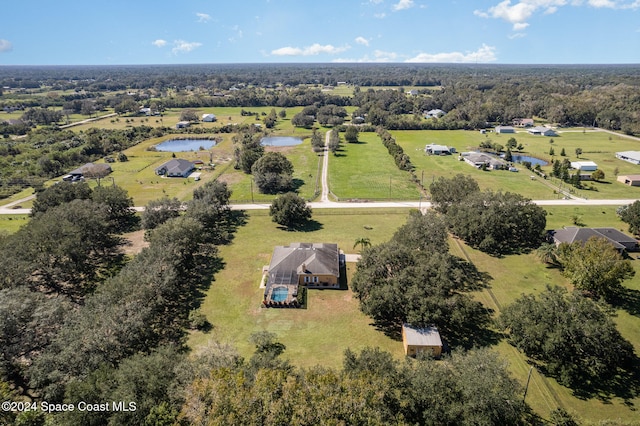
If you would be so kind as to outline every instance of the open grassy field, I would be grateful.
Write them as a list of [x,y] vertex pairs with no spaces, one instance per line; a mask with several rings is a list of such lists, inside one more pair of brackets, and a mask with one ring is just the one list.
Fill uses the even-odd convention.
[[393,159],[388,153],[376,133],[359,133],[359,143],[343,143],[336,156],[331,155],[329,159],[329,185],[331,193],[341,199],[390,199],[417,200],[421,196],[415,184],[410,181],[410,174],[397,168]]
[[[424,176],[425,186],[433,180],[441,176],[450,177],[458,173],[470,174],[479,182],[481,188],[516,192],[533,199],[550,199],[559,197],[552,187],[547,186],[542,180],[530,180],[531,173],[522,167],[518,173],[503,171],[480,171],[457,159],[457,155],[447,156],[428,156],[424,154],[424,146],[429,143],[446,145],[455,147],[458,152],[473,150],[483,141],[489,139],[505,146],[508,139],[513,137],[524,146],[524,154],[550,161],[549,148],[553,146],[555,153],[554,159],[562,159],[560,152],[565,147],[566,157],[573,161],[578,160],[575,153],[575,148],[582,147],[583,153],[579,159],[595,161],[605,173],[605,181],[592,183],[596,190],[575,190],[575,194],[581,197],[602,199],[609,198],[640,198],[640,189],[627,186],[616,181],[614,172],[617,167],[619,174],[640,173],[640,167],[615,158],[615,151],[640,150],[640,142],[604,132],[566,129],[557,136],[552,138],[530,135],[523,131],[516,134],[492,134],[483,135],[475,131],[397,131],[391,132],[398,142],[410,156],[418,177]],[[557,186],[561,183],[556,179],[549,179],[548,183]],[[551,165],[542,168],[546,173],[550,175]],[[550,144],[549,139],[553,139],[554,143]]]
[[[344,350],[349,347],[356,350],[368,346],[379,346],[399,357],[402,353],[402,344],[391,340],[370,326],[370,319],[359,312],[357,301],[352,296],[351,290],[309,290],[307,309],[270,309],[260,308],[263,290],[259,288],[262,267],[269,264],[273,247],[298,241],[309,242],[335,242],[347,253],[353,253],[354,240],[361,237],[369,237],[374,245],[388,240],[399,224],[405,221],[408,210],[373,210],[356,214],[318,210],[314,214],[317,229],[309,232],[291,232],[280,229],[264,211],[251,212],[247,224],[239,229],[232,244],[220,248],[225,265],[224,270],[218,273],[208,292],[201,309],[214,326],[211,334],[193,333],[188,343],[196,348],[212,339],[231,343],[246,357],[253,351],[248,339],[253,332],[264,330],[275,332],[287,347],[285,356],[297,365],[308,366],[319,364],[336,367],[341,365]],[[350,264],[348,274],[352,273],[354,265]]]
[[[287,347],[285,356],[296,365],[307,367],[319,364],[336,367],[340,365],[345,348],[357,350],[365,346],[377,346],[392,353],[396,358],[402,359],[402,342],[391,340],[371,325],[371,320],[361,314],[350,290],[309,290],[307,309],[261,309],[262,291],[259,287],[262,267],[269,264],[273,246],[297,241],[314,242],[337,242],[345,252],[350,253],[355,239],[368,236],[374,245],[386,241],[406,219],[408,211],[400,209],[391,211],[371,209],[367,211],[335,211],[315,210],[315,230],[303,232],[284,231],[271,222],[265,211],[249,212],[247,224],[239,229],[231,245],[220,248],[225,267],[217,274],[200,308],[214,326],[210,333],[193,332],[188,343],[194,350],[212,340],[230,343],[237,347],[243,356],[250,356],[252,349],[248,339],[252,332],[264,330],[274,332]],[[471,260],[479,269],[491,276],[490,287],[473,295],[497,314],[522,294],[540,293],[547,284],[571,287],[557,269],[545,266],[532,253],[494,258],[451,238],[451,250],[454,254]],[[634,424],[639,398],[624,400],[618,397],[579,399],[570,390],[534,370],[526,400],[541,417],[547,418],[551,410],[561,407],[576,415],[587,424],[597,424],[601,421],[612,420],[622,424]],[[588,226],[610,226],[626,230],[626,225],[617,219],[614,207],[579,207],[577,211]],[[524,386],[530,366],[522,354],[502,339],[493,348],[509,361],[511,372]],[[636,352],[640,354],[640,317],[618,306],[615,320],[621,333],[634,345]],[[549,207],[548,228],[572,225],[572,216],[577,212],[574,207]],[[629,289],[640,290],[640,261],[632,260],[639,275],[624,283]],[[354,265],[349,263],[348,276],[354,272]]]

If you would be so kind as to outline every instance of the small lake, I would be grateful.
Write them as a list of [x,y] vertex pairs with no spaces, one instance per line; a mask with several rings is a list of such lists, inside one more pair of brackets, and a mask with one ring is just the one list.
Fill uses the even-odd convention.
[[216,141],[207,139],[177,139],[173,140],[168,140],[159,144],[155,146],[156,150],[160,151],[169,152],[178,152],[199,151],[201,147],[206,150],[216,145]]
[[549,163],[545,161],[538,158],[524,155],[516,154],[512,154],[512,158],[513,162],[520,163],[526,161],[530,162],[533,165],[531,166],[535,166],[539,164],[541,166],[545,166]]
[[298,145],[302,143],[302,139],[294,137],[265,137],[261,139],[261,145],[266,146],[275,146],[279,147],[286,146],[293,146]]

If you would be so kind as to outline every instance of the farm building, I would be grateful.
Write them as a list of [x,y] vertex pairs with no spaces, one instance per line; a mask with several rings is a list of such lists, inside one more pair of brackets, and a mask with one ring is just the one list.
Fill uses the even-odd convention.
[[203,114],[202,117],[202,121],[205,122],[215,122],[217,119],[215,115],[210,113],[208,114]]
[[570,163],[571,168],[582,171],[595,171],[599,168],[598,167],[596,163],[592,161],[576,161]]
[[176,129],[188,128],[190,126],[190,122],[186,121],[181,121],[176,124]]
[[187,177],[195,167],[193,163],[187,160],[181,159],[172,159],[155,169],[156,174],[161,176],[172,177]]
[[337,244],[325,243],[293,243],[288,246],[276,246],[267,272],[267,280],[265,286],[263,304],[268,307],[278,307],[299,306],[298,297],[298,291],[300,284],[310,288],[339,288],[340,266],[340,255]]
[[537,126],[528,129],[527,132],[532,135],[549,136],[557,136],[557,133],[552,129],[547,127],[541,126]]
[[500,134],[516,133],[516,131],[514,127],[510,126],[499,126],[495,127],[495,133]]
[[640,152],[638,151],[626,151],[624,152],[617,152],[615,155],[617,158],[631,163],[633,164],[640,165]]
[[550,231],[549,234],[555,244],[558,245],[565,243],[571,244],[575,242],[584,243],[591,238],[603,238],[610,242],[618,251],[638,251],[638,241],[634,238],[623,233],[614,228],[592,228],[566,227],[562,229]]
[[530,118],[514,118],[512,122],[513,126],[526,127],[530,127],[534,125],[534,120]]
[[86,163],[86,164],[76,169],[71,171],[61,179],[65,181],[77,181],[84,178],[100,178],[105,176],[111,173],[112,171],[111,167],[107,164],[102,164]]
[[425,152],[430,155],[449,155],[456,152],[456,148],[441,145],[433,144],[427,144],[425,147]]
[[447,114],[446,113],[446,112],[440,109],[433,109],[425,112],[424,115],[425,118],[439,118]]
[[617,181],[625,184],[631,186],[640,186],[640,175],[622,175],[617,177]]
[[485,153],[479,152],[461,152],[461,158],[467,163],[477,168],[486,167],[490,169],[495,170],[503,169],[507,168],[507,163],[504,161],[498,158]]
[[421,352],[430,352],[434,357],[439,358],[441,355],[443,346],[441,338],[437,328],[433,327],[429,327],[419,328],[405,323],[402,327],[402,335],[405,355],[410,356],[415,356]]

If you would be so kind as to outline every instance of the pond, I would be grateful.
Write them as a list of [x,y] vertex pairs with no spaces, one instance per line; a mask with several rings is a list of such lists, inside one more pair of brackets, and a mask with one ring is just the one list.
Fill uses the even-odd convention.
[[531,162],[532,166],[535,166],[539,164],[540,166],[544,166],[548,165],[548,162],[538,158],[524,155],[517,154],[513,154],[512,157],[513,162],[521,163],[525,161]]
[[286,146],[293,146],[301,144],[303,142],[302,139],[294,137],[265,137],[261,139],[261,145],[266,146],[275,146],[279,147]]
[[216,141],[211,139],[174,139],[172,140],[168,140],[157,145],[155,147],[157,151],[172,152],[180,152],[197,151],[202,148],[206,150],[216,145]]

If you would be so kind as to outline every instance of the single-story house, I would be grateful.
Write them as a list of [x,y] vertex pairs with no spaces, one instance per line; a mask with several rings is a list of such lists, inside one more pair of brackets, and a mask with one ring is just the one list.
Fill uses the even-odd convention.
[[408,91],[405,93],[411,96],[417,96],[419,94],[418,90],[413,89]]
[[576,161],[570,163],[571,168],[582,171],[595,171],[599,168],[598,167],[596,163],[592,161]]
[[425,147],[425,152],[430,155],[448,155],[456,152],[456,149],[454,147],[450,147],[441,145],[433,144],[427,144]]
[[622,175],[617,177],[617,181],[618,181],[627,185],[632,186],[640,186],[640,175]]
[[424,115],[425,118],[439,118],[447,114],[446,113],[446,112],[440,109],[433,109],[425,112]]
[[441,356],[443,345],[440,335],[436,327],[427,327],[419,328],[405,323],[402,327],[402,336],[405,355],[410,356],[415,356],[420,352],[430,352],[434,357],[438,358]]
[[298,296],[298,288],[302,285],[308,288],[325,288],[338,289],[340,285],[339,281],[340,273],[340,255],[337,244],[327,243],[292,243],[288,246],[275,246],[267,274],[263,303],[266,307],[287,306],[299,307]]
[[562,229],[550,231],[550,235],[556,245],[564,243],[571,244],[575,242],[579,242],[583,244],[592,237],[607,239],[618,251],[637,251],[639,247],[636,239],[621,232],[614,228],[592,228],[570,227],[566,227]]
[[202,121],[205,122],[215,122],[217,119],[215,115],[216,114],[203,114],[202,117]]
[[557,134],[553,129],[543,126],[538,126],[527,129],[527,132],[532,135],[551,136],[557,136]]
[[187,128],[190,126],[190,122],[188,121],[181,121],[176,124],[176,129]]
[[507,168],[507,163],[503,160],[485,153],[479,152],[461,152],[461,158],[467,163],[477,168],[483,167],[483,165],[490,169],[495,170],[503,169]]
[[148,116],[152,115],[152,111],[151,108],[145,107],[139,109],[139,114],[143,114]]
[[534,120],[530,118],[514,118],[512,122],[513,126],[525,127],[529,127],[534,126]]
[[61,179],[65,181],[77,181],[83,178],[94,178],[103,177],[111,173],[112,169],[110,165],[101,163],[100,164],[90,163],[86,163],[86,164],[76,169],[71,171]]
[[181,159],[172,159],[155,169],[155,173],[161,176],[163,175],[167,177],[187,177],[195,167],[194,163],[187,160]]
[[499,126],[495,127],[495,133],[499,134],[516,133],[516,131],[514,127],[510,126]]
[[615,155],[617,158],[637,165],[640,165],[640,151],[626,151],[624,152],[617,152]]

